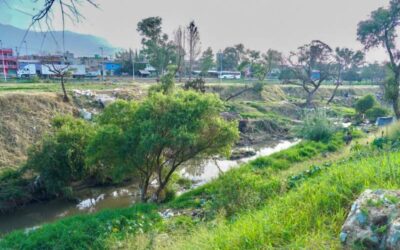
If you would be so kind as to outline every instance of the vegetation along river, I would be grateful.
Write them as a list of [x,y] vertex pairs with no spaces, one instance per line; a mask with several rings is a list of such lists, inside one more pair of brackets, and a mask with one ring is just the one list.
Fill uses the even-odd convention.
[[[99,211],[103,209],[128,207],[140,199],[138,188],[136,184],[132,184],[121,187],[106,187],[87,188],[77,193],[79,201],[75,202],[59,199],[46,202],[32,204],[19,209],[12,213],[0,215],[0,235],[18,229],[24,229],[28,230],[38,226],[44,223],[48,223],[65,217],[80,214],[91,213]],[[236,160],[225,160],[221,159],[213,160],[209,160],[202,163],[201,171],[193,174],[188,168],[181,171],[182,175],[194,181],[194,187],[205,184],[215,178],[221,173],[261,156],[266,156],[286,149],[298,143],[299,139],[294,141],[281,141],[273,143],[263,147],[255,148],[245,148],[245,150],[254,150],[256,155]]]

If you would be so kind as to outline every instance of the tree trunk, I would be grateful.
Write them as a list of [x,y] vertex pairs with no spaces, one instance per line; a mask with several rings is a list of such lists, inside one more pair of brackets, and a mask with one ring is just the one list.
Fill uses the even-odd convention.
[[306,107],[311,108],[313,106],[312,102],[314,97],[314,93],[316,92],[312,91],[307,93],[306,103]]
[[328,105],[331,103],[336,95],[336,93],[340,85],[340,83],[337,83],[335,88],[332,94],[332,95],[328,101],[327,104]]
[[399,104],[399,100],[395,100],[397,101],[393,101],[393,108],[396,118],[396,119],[400,119],[400,115]]
[[64,77],[62,75],[61,78],[61,83],[64,97],[63,95],[63,101],[65,102],[69,102],[69,100],[65,87],[64,81]]
[[400,72],[398,71],[399,72],[395,72],[396,91],[395,97],[394,97],[392,101],[393,101],[393,110],[397,119],[400,119],[399,99],[399,82]]
[[149,178],[147,178],[141,186],[140,189],[141,194],[140,192],[141,201],[143,202],[146,202],[147,200],[147,193],[149,182]]

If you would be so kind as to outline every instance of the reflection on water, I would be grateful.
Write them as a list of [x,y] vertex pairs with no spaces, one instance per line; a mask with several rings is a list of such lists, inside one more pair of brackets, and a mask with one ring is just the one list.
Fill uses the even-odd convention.
[[128,207],[139,199],[139,195],[137,186],[128,186],[130,187],[118,188],[112,187],[104,188],[93,188],[87,189],[77,195],[81,197],[79,203],[65,200],[54,200],[47,202],[31,204],[12,213],[4,215],[0,215],[0,234],[9,232],[13,230],[25,228],[31,228],[42,224],[51,222],[61,218],[73,215],[96,212],[106,208],[119,208]]
[[[216,159],[210,160],[203,162],[201,166],[199,171],[197,166],[194,171],[192,167],[185,168],[182,172],[183,176],[195,181],[197,186],[201,185],[219,176],[219,174],[239,165],[250,161],[262,156],[267,156],[280,151],[288,148],[295,145],[301,141],[297,140],[295,141],[281,141],[274,146],[265,147],[256,149],[256,154],[253,156],[236,160],[232,160]],[[244,148],[247,149],[252,149],[250,148]]]
[[[0,235],[17,229],[32,228],[40,225],[44,223],[48,223],[67,216],[96,212],[106,208],[117,208],[128,207],[139,200],[139,196],[138,187],[134,185],[130,185],[122,188],[111,187],[105,188],[88,188],[78,193],[79,203],[63,200],[55,200],[47,202],[33,204],[17,210],[13,213],[4,215],[0,215]],[[226,160],[220,159],[210,160],[200,163],[193,163],[197,166],[192,168],[188,165],[182,172],[183,175],[195,181],[197,186],[205,183],[217,177],[220,172],[225,172],[232,168],[261,156],[266,156],[271,154],[288,148],[298,143],[299,141],[289,142],[291,141],[282,141],[273,146],[256,149],[256,155],[238,160]],[[197,171],[192,171],[194,168]]]

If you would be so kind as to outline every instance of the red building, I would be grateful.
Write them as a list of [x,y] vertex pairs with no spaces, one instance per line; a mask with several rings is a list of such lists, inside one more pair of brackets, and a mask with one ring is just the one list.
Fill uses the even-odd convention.
[[18,67],[17,66],[17,57],[13,55],[13,51],[12,49],[8,49],[4,48],[6,49],[0,49],[0,75],[4,75],[4,73],[8,76],[16,76]]

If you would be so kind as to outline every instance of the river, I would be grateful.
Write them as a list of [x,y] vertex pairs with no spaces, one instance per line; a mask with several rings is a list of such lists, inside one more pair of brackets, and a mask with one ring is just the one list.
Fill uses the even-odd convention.
[[[79,202],[75,202],[64,200],[54,200],[47,202],[35,203],[19,209],[12,213],[0,215],[0,235],[18,229],[33,228],[45,223],[53,222],[61,218],[79,214],[93,213],[108,208],[119,208],[128,207],[139,200],[139,194],[137,185],[132,185],[122,186],[124,187],[89,188],[78,193]],[[213,179],[218,177],[220,173],[262,156],[266,156],[288,148],[298,143],[299,139],[295,141],[280,141],[268,146],[257,148],[252,148],[257,152],[254,156],[238,159],[240,160],[225,160],[219,159],[206,161],[201,164],[201,170],[194,173],[188,170],[183,170],[181,174],[195,182],[195,187],[208,182]]]

